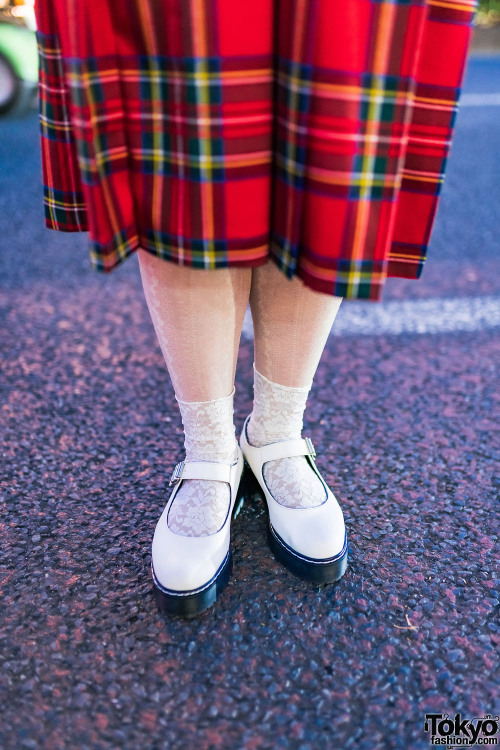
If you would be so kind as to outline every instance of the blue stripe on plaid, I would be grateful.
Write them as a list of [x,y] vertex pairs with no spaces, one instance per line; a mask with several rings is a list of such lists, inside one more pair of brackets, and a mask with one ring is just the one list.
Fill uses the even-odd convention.
[[69,116],[65,104],[65,92],[62,87],[63,77],[63,70],[62,55],[57,35],[44,34],[37,29],[36,34],[39,63],[39,85],[41,89],[50,88],[50,92],[43,90],[39,98],[39,122],[42,136],[48,140],[65,143],[69,143],[72,128]]
[[[96,270],[109,270],[109,265],[103,260],[111,247],[114,251],[117,246],[119,254],[122,260],[136,250],[138,246],[150,251],[164,259],[178,261],[179,257],[179,238],[177,234],[150,230],[138,237],[135,225],[131,225],[116,234],[109,243],[102,244],[89,239],[91,267]],[[237,263],[236,259],[232,258],[230,263],[228,257],[228,248],[229,242],[225,240],[212,240],[215,255],[213,259],[207,257],[204,239],[182,237],[184,255],[189,257],[188,265],[198,269],[219,268],[225,268]],[[260,243],[264,244],[266,237],[256,238],[251,242],[246,242],[250,246]],[[245,262],[244,256],[241,262]]]
[[[115,234],[111,242],[106,245],[103,245],[93,240],[89,239],[89,259],[91,269],[98,271],[105,271],[116,267],[122,263],[125,259],[136,251],[139,244],[136,227],[137,226],[133,225],[124,228],[119,232]],[[106,256],[104,251],[108,249],[112,247],[114,260],[113,264],[109,267],[109,261],[105,263]]]
[[[399,76],[364,73],[361,76],[361,86],[358,118],[361,133],[365,132],[375,123],[377,127],[376,137],[384,136],[389,138],[395,122],[403,128],[405,118],[409,113],[408,105],[411,100],[416,83],[411,79]],[[398,161],[399,153],[394,153],[395,147],[394,142],[390,143],[382,141],[376,142],[377,154],[367,154],[374,149],[373,141],[365,143],[353,160],[351,180],[349,187],[349,198],[354,200],[381,199],[395,200],[401,181],[399,172],[400,166]],[[389,154],[390,149],[393,153]]]
[[[181,123],[180,127],[188,131],[179,136],[182,144],[182,151],[166,128],[153,130],[154,122],[151,123],[151,131],[144,128],[141,133],[141,151],[134,157],[141,160],[141,170],[146,174],[173,175],[177,170],[173,167],[182,160],[185,178],[193,181],[225,183],[225,154],[222,121],[220,126],[211,125],[211,133],[218,130],[218,135],[209,139],[201,139],[196,128],[196,109],[201,90],[209,107],[220,108],[222,104],[221,61],[217,58],[177,58],[157,55],[134,57],[131,63],[133,70],[138,65],[137,76],[139,93],[142,101],[151,108],[151,102],[160,102],[166,117],[173,97],[172,89],[179,80],[183,91],[178,97],[193,110],[185,115],[186,122]],[[72,58],[66,58],[71,98],[76,109],[97,105],[104,108],[107,100],[106,87],[116,79],[106,76],[105,60],[90,57],[83,60]],[[91,139],[78,138],[78,153],[83,181],[90,186],[99,181],[99,175],[110,175],[114,170],[113,158],[117,155],[110,153],[108,135],[97,128]],[[148,123],[148,116],[144,113],[143,123]]]
[[[310,106],[313,69],[312,65],[282,58],[277,58],[276,90],[277,94],[276,106],[278,111],[282,111],[283,119],[291,123],[301,122],[309,110]],[[275,157],[277,169],[276,173],[278,177],[291,187],[302,190],[304,188],[306,159],[305,138],[297,135],[291,129],[285,137],[276,139]]]
[[[364,299],[373,299],[373,286],[375,277],[382,277],[385,272],[385,266],[383,261],[337,259],[334,264],[335,270],[335,281],[332,285],[330,291],[333,295],[347,297],[354,274],[357,279],[357,298]],[[296,274],[296,268],[289,266],[283,252],[284,238],[274,238],[270,245],[270,253],[275,263],[286,275],[290,280]],[[297,270],[300,277],[300,269]]]

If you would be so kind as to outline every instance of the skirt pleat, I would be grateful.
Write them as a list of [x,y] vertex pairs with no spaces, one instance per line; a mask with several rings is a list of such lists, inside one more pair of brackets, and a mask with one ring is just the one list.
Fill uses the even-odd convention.
[[90,266],[97,271],[110,272],[140,247],[170,262],[204,269],[261,265],[271,258],[290,279],[296,275],[311,289],[348,298],[379,300],[387,277],[419,278],[423,269],[450,150],[477,0],[254,0],[250,3],[216,0],[36,0],[39,59],[40,121],[45,225],[54,230],[88,231]]

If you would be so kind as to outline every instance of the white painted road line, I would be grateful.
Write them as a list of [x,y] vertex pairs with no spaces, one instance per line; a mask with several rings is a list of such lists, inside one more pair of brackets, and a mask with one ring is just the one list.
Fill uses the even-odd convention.
[[500,106],[500,93],[464,93],[460,96],[458,105],[459,107],[464,106]]
[[[343,300],[330,335],[335,336],[355,336],[398,335],[406,333],[423,334],[433,334],[451,332],[472,332],[500,327],[500,297],[491,296],[473,297],[392,301],[378,303]],[[249,339],[253,339],[253,329],[250,310],[247,309],[242,334]]]

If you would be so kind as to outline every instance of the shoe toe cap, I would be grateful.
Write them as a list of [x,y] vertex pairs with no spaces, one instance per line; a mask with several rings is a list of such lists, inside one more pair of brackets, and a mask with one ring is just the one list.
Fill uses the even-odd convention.
[[340,554],[344,548],[346,531],[342,511],[335,500],[330,499],[327,506],[315,513],[311,513],[309,508],[301,517],[299,522],[283,526],[281,531],[275,527],[277,532],[288,545],[298,554],[312,559],[323,560],[332,558]]
[[228,544],[223,545],[220,538],[214,539],[216,535],[204,537],[187,537],[175,534],[167,529],[161,527],[156,530],[153,538],[152,551],[152,567],[157,581],[163,588],[180,592],[188,592],[202,588],[212,580],[223,563],[228,551]]
[[330,530],[326,529],[304,530],[301,534],[291,539],[290,546],[299,554],[309,558],[321,560],[332,558],[340,554],[344,546],[345,538],[345,529],[342,525],[342,529],[338,528]]
[[186,563],[178,564],[163,557],[157,558],[152,560],[154,574],[157,581],[164,589],[180,592],[186,592],[198,590],[211,579],[215,572],[210,576],[206,565],[202,567]]

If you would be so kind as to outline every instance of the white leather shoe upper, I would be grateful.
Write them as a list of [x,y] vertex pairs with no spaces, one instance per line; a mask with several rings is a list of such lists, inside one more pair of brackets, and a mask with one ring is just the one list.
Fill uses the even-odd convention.
[[[268,507],[271,526],[283,541],[292,548],[296,555],[319,560],[335,557],[343,550],[345,541],[345,525],[342,511],[333,493],[324,481],[315,464],[312,443],[307,438],[293,439],[276,442],[260,447],[249,445],[246,430],[249,415],[244,423],[240,439],[240,446],[244,456],[264,492]],[[262,471],[263,465],[268,461],[294,455],[305,455],[325,488],[325,501],[319,505],[307,508],[288,508],[277,502],[272,495],[265,482]]]
[[[172,476],[176,475],[176,485],[157,523],[152,543],[152,566],[157,581],[162,587],[179,593],[199,590],[210,583],[229,553],[231,519],[243,468],[243,455],[238,446],[238,460],[233,464],[225,464],[200,461],[184,461],[177,465]],[[223,525],[216,533],[201,537],[184,536],[174,533],[167,525],[168,511],[184,479],[209,479],[227,482],[230,487],[230,501],[227,515]]]

